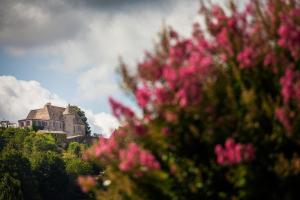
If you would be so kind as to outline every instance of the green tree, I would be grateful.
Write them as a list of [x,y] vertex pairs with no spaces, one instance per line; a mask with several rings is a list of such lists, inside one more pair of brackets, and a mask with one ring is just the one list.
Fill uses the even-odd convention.
[[80,118],[81,118],[85,125],[86,133],[87,135],[91,135],[91,130],[89,125],[88,122],[87,118],[84,111],[79,108],[78,106],[73,105],[72,104],[71,109],[77,113]]
[[70,175],[72,176],[85,175],[93,173],[93,169],[91,164],[89,162],[81,160],[83,159],[76,157],[72,159],[68,159],[64,162],[66,162],[66,172]]
[[[18,183],[21,189],[24,199],[39,199],[38,191],[36,190],[37,184],[36,180],[32,173],[29,160],[22,155],[22,153],[12,149],[13,150],[7,151],[5,151],[0,157],[0,174],[9,174],[13,179],[10,178],[6,176],[6,181],[10,181],[14,182],[15,186]],[[12,180],[15,179],[16,181]]]
[[79,157],[85,149],[85,145],[83,144],[81,144],[77,142],[72,142],[70,143],[69,143],[67,151],[68,152],[75,155]]
[[24,152],[28,154],[34,153],[37,152],[42,152],[53,151],[57,152],[58,151],[58,147],[56,143],[54,137],[49,134],[34,133],[29,136],[25,138],[24,143]]
[[18,180],[14,178],[7,173],[0,175],[0,199],[3,200],[22,200],[23,198],[23,196],[21,188],[21,182]]
[[57,199],[64,199],[65,192],[67,188],[68,182],[68,178],[65,170],[65,166],[63,161],[57,153],[52,152],[48,151],[49,152],[43,152],[34,154],[34,158],[32,158],[32,166],[33,172],[37,179],[39,184],[39,191],[43,199],[50,199],[48,200]]
[[6,128],[0,130],[1,143],[0,149],[6,147],[7,149],[11,149],[20,150],[23,148],[23,143],[25,138],[33,133],[30,129],[26,128],[25,129],[17,128]]

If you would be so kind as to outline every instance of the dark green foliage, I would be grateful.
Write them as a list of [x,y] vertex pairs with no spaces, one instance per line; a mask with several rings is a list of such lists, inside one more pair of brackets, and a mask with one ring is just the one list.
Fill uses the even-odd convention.
[[22,153],[12,149],[13,150],[7,151],[2,153],[0,160],[0,174],[4,174],[6,173],[18,181],[20,181],[20,187],[22,191],[24,199],[35,198],[33,198],[33,195],[37,193],[36,186],[36,184],[33,173],[32,173],[29,160],[25,157],[22,154]]
[[45,152],[47,153],[42,153],[34,154],[35,158],[33,158],[32,167],[34,173],[39,183],[39,190],[43,199],[64,199],[64,194],[66,190],[68,183],[68,178],[66,173],[64,164],[63,160],[59,157],[59,155],[53,152]]
[[0,176],[0,191],[1,191],[0,195],[0,199],[11,200],[21,200],[23,199],[23,195],[21,189],[21,182],[18,180],[10,176],[10,175],[6,173]]

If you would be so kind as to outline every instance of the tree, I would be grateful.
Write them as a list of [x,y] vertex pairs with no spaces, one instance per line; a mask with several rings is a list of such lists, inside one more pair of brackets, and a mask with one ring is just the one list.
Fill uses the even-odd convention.
[[[0,157],[0,175],[5,175],[1,177],[2,181],[2,186],[4,190],[8,192],[12,190],[17,191],[16,195],[17,195],[25,199],[39,199],[39,195],[37,189],[36,191],[37,184],[36,180],[32,173],[30,163],[28,159],[24,157],[21,153],[17,151],[12,149],[12,150],[4,152]],[[13,184],[8,187],[5,187],[5,181]],[[7,194],[3,194],[4,196],[9,195]]]
[[85,150],[86,146],[83,144],[81,144],[77,142],[72,142],[70,143],[69,144],[67,149],[67,153],[68,152],[77,156],[78,157],[80,157],[81,156],[83,151]]
[[26,153],[29,155],[36,152],[38,153],[43,152],[52,151],[56,152],[58,151],[58,147],[56,143],[54,137],[49,134],[44,134],[34,133],[29,136],[25,138],[24,143],[24,153]]
[[206,25],[194,24],[192,36],[186,38],[181,36],[170,27],[162,32],[160,42],[153,51],[148,51],[143,61],[138,64],[136,73],[132,75],[125,64],[121,63],[120,70],[123,80],[122,85],[134,98],[142,113],[137,115],[128,107],[113,99],[109,100],[114,114],[124,126],[113,133],[109,139],[102,138],[85,153],[84,157],[105,166],[105,173],[95,176],[82,176],[79,181],[84,191],[94,191],[100,199],[236,199],[299,199],[300,194],[297,187],[300,182],[300,148],[299,144],[300,114],[300,0],[277,0],[250,1],[244,6],[237,5],[228,0],[228,8],[202,3],[200,11]]
[[85,116],[85,112],[78,107],[79,106],[72,105],[71,108],[74,112],[75,111],[84,123],[85,125],[85,130],[87,135],[91,135],[91,130],[87,120],[87,117]]
[[21,189],[21,184],[19,180],[17,180],[9,175],[10,174],[5,173],[0,176],[0,191],[1,191],[0,195],[0,199],[7,200],[21,200],[23,199],[23,195]]
[[65,170],[65,166],[63,161],[57,153],[48,151],[49,152],[38,153],[34,154],[34,158],[32,160],[32,168],[35,175],[38,181],[39,185],[39,189],[42,199],[64,199],[65,194],[68,184],[68,178]]
[[93,195],[83,193],[80,189],[76,180],[79,174],[94,174],[94,166],[88,162],[82,160],[81,155],[85,145],[77,143],[71,143],[67,151],[58,148],[57,141],[49,134],[43,134],[37,133],[29,129],[7,128],[2,128],[0,132],[0,199],[28,199],[32,200],[37,199],[93,199]]

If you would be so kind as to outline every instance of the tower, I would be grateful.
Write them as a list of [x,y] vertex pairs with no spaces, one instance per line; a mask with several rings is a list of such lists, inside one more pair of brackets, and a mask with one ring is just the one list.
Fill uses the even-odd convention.
[[69,136],[74,134],[75,130],[74,131],[75,126],[74,128],[75,115],[71,108],[70,104],[68,104],[68,105],[63,113],[64,123],[64,130]]

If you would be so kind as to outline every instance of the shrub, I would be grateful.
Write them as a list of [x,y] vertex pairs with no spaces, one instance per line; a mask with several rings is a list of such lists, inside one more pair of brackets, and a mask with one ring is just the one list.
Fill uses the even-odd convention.
[[86,159],[94,160],[106,169],[98,177],[90,176],[80,178],[80,183],[85,191],[94,191],[100,199],[300,199],[297,186],[300,182],[300,142],[300,103],[300,0],[254,0],[242,7],[229,1],[226,9],[216,5],[201,4],[200,12],[203,16],[205,27],[194,23],[192,35],[186,39],[170,28],[163,31],[160,42],[153,51],[146,53],[144,60],[137,65],[137,72],[133,75],[129,73],[126,65],[121,62],[120,69],[123,80],[122,85],[135,99],[143,115],[137,115],[129,108],[114,99],[109,100],[114,114],[124,125],[107,139],[101,137],[98,143],[91,147],[84,155]]

